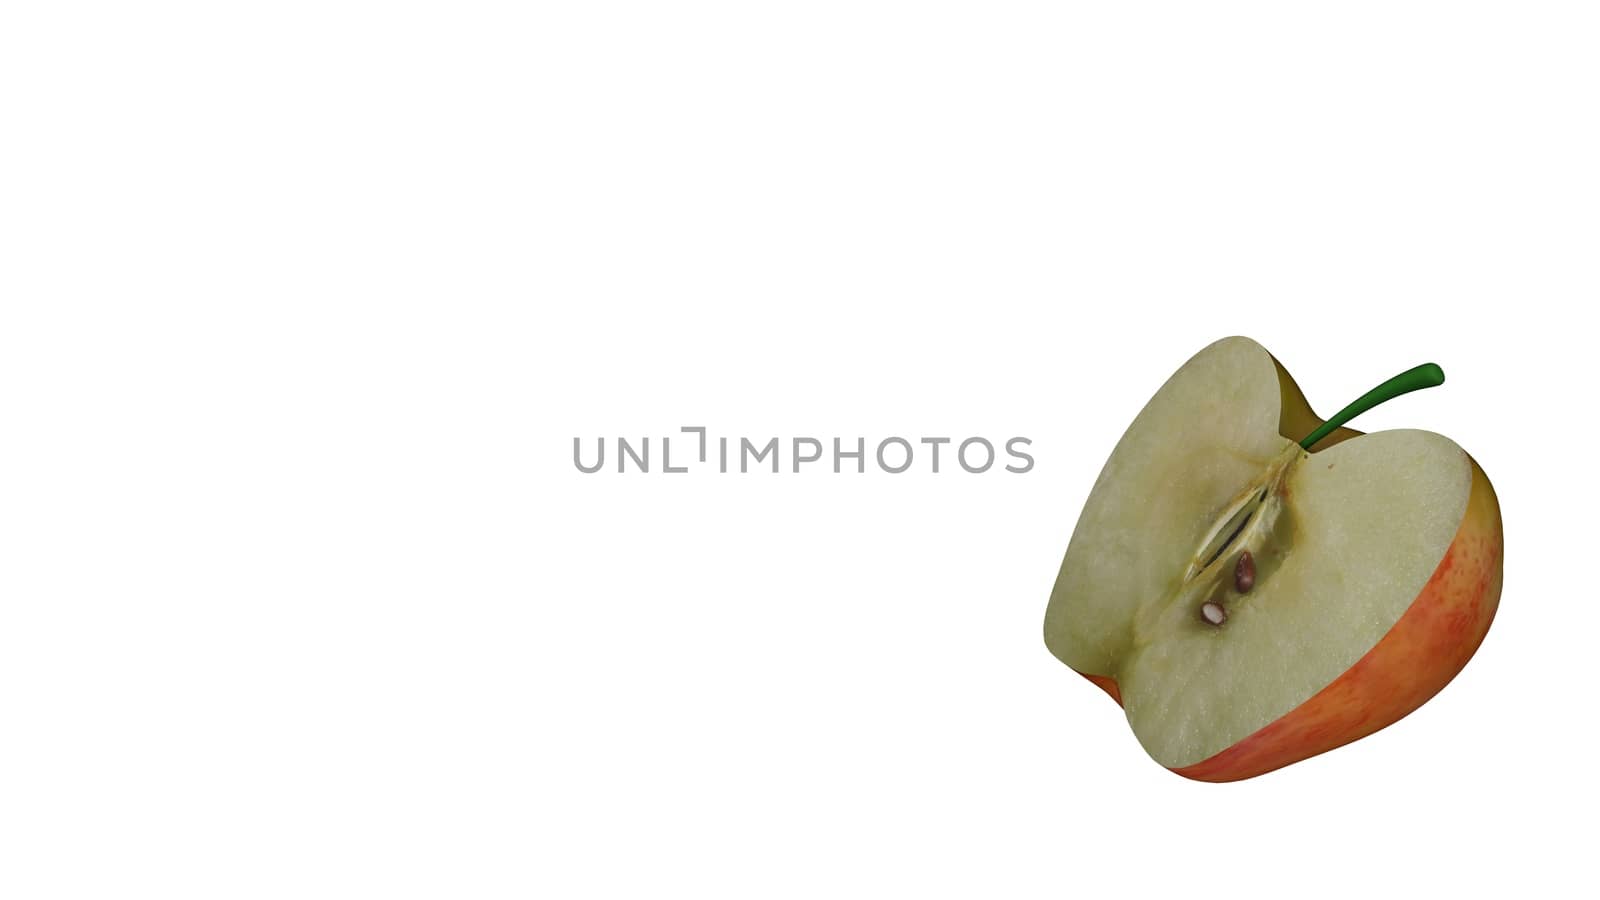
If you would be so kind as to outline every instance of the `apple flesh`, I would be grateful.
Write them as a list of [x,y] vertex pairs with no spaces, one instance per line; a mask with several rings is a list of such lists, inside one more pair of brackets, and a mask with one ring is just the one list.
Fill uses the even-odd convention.
[[1367,435],[1342,427],[1305,451],[1296,442],[1321,424],[1288,374],[1258,343],[1231,337],[1200,351],[1157,392],[1119,442],[1091,492],[1069,546],[1046,613],[1045,640],[1052,653],[1121,702],[1137,739],[1157,762],[1187,777],[1209,781],[1242,780],[1312,756],[1382,729],[1420,706],[1461,670],[1484,637],[1499,600],[1503,534],[1494,490],[1474,460],[1446,437],[1405,429]]

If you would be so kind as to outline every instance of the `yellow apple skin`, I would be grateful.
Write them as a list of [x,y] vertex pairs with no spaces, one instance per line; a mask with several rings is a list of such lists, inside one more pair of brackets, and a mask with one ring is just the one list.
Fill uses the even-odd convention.
[[[1481,644],[1497,610],[1503,575],[1503,529],[1498,501],[1490,481],[1476,461],[1471,460],[1472,485],[1464,517],[1441,562],[1413,603],[1384,637],[1341,676],[1293,710],[1230,747],[1201,762],[1171,770],[1187,778],[1211,782],[1230,782],[1254,777],[1331,750],[1387,727],[1421,706],[1459,673]],[[1322,424],[1282,365],[1278,365],[1282,397],[1281,431],[1285,436],[1308,434]],[[1120,704],[1120,691],[1113,677],[1080,672]],[[1341,427],[1311,448],[1319,451],[1362,433]]]

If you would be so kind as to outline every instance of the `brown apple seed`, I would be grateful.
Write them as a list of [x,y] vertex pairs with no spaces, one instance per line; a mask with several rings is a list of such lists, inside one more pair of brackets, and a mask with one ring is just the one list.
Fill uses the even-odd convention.
[[1227,613],[1222,605],[1212,600],[1203,604],[1200,609],[1202,619],[1210,625],[1219,626],[1227,620]]
[[1247,593],[1252,589],[1255,582],[1256,571],[1252,556],[1249,551],[1244,551],[1239,557],[1234,570],[1234,581],[1236,589],[1241,593]]

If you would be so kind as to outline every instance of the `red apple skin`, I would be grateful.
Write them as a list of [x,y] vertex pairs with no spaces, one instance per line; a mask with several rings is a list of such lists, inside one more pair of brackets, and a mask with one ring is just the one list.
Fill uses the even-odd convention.
[[1344,674],[1288,714],[1208,759],[1173,771],[1192,779],[1213,782],[1237,781],[1259,775],[1338,747],[1371,734],[1395,722],[1421,706],[1459,673],[1481,644],[1497,610],[1503,576],[1503,531],[1496,494],[1482,469],[1472,461],[1473,484],[1462,523],[1441,562],[1416,599],[1386,635]]
[[1116,702],[1121,706],[1120,690],[1116,680],[1111,677],[1080,672],[1078,673],[1103,690]]
[[[1254,777],[1331,750],[1387,727],[1421,706],[1460,672],[1482,642],[1497,610],[1503,575],[1503,529],[1496,495],[1483,470],[1472,460],[1473,482],[1465,514],[1452,542],[1430,580],[1390,631],[1344,674],[1295,709],[1220,753],[1193,765],[1171,770],[1185,777],[1206,782],[1230,782]],[[1120,692],[1114,678],[1080,672],[1120,704]]]

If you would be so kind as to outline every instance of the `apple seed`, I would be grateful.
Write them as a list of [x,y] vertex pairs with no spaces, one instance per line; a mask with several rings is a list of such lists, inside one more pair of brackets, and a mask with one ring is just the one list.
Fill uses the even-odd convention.
[[1200,609],[1203,620],[1214,626],[1219,626],[1226,621],[1227,617],[1226,611],[1222,605],[1212,600],[1203,604]]
[[1244,551],[1239,557],[1234,570],[1234,580],[1236,589],[1241,593],[1246,593],[1251,590],[1255,582],[1255,568],[1252,556],[1249,551]]

